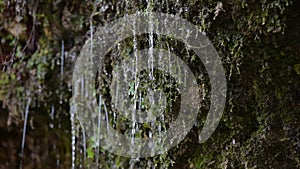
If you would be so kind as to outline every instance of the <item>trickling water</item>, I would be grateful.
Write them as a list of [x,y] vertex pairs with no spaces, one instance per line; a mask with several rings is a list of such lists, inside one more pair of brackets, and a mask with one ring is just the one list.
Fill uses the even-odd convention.
[[147,0],[147,7],[146,11],[148,12],[149,28],[148,33],[149,31],[149,56],[148,56],[150,61],[148,61],[148,65],[150,66],[150,79],[153,80],[154,80],[153,73],[154,69],[154,65],[153,50],[154,46],[153,31],[154,27],[153,29],[153,15],[152,17],[151,13],[153,9],[153,0]]
[[83,143],[82,142],[83,146],[83,152],[84,160],[85,162],[87,158],[86,157],[87,150],[85,149],[87,149],[86,146],[87,145],[86,142],[86,138],[85,129],[84,128],[86,127],[81,127],[82,131],[82,135]]
[[60,91],[61,95],[60,93],[60,99],[59,103],[62,104],[63,102],[63,89],[64,73],[64,41],[60,42],[62,43],[61,46],[61,59],[60,63],[61,62],[60,66],[62,67],[60,67],[61,79],[60,87],[61,93]]
[[72,169],[75,169],[76,152],[76,133],[75,118],[75,112],[74,107],[71,107],[70,117],[71,123],[71,146],[72,154],[71,152],[72,156]]
[[54,118],[55,112],[55,108],[54,104],[52,104],[51,108],[51,112],[50,115],[52,121]]
[[[153,12],[154,4],[154,0],[147,0],[147,5],[145,13],[149,20],[148,31],[147,44],[142,44],[137,40],[144,38],[144,34],[140,36],[136,20],[134,20],[132,31],[132,43],[126,44],[125,49],[130,51],[133,55],[131,62],[123,67],[121,71],[117,71],[110,76],[122,77],[123,82],[127,83],[131,90],[125,94],[119,91],[122,87],[122,83],[117,80],[114,87],[115,92],[111,99],[112,104],[105,102],[110,100],[105,94],[101,93],[103,85],[107,83],[110,88],[110,82],[105,82],[97,89],[99,93],[98,114],[98,118],[91,122],[97,126],[94,132],[94,139],[97,146],[93,147],[93,160],[96,160],[96,167],[108,166],[117,168],[119,164],[115,164],[117,157],[105,152],[100,152],[100,135],[112,134],[109,125],[125,133],[125,135],[130,137],[130,150],[134,155],[138,147],[134,147],[136,138],[140,137],[151,139],[157,137],[161,137],[167,130],[167,122],[171,121],[168,113],[172,111],[171,108],[167,112],[166,108],[153,109],[164,112],[159,117],[157,122],[148,123],[144,126],[137,122],[142,116],[139,115],[144,111],[152,110],[150,106],[160,106],[160,101],[165,100],[168,104],[172,101],[166,99],[166,97],[160,92],[157,101],[152,92],[158,88],[163,88],[163,90],[170,90],[174,85],[174,81],[168,75],[178,73],[185,77],[181,79],[185,85],[188,81],[185,75],[188,73],[186,69],[182,70],[178,62],[174,61],[171,55],[175,50],[173,44],[167,42],[162,44],[160,48],[167,50],[167,54],[159,54],[159,58],[154,57],[155,48],[159,43],[157,41],[160,35],[154,35],[156,29],[154,17],[150,14]],[[75,110],[72,110],[71,117],[72,149],[72,168],[79,167],[78,164],[84,166],[89,159],[89,154],[90,147],[87,148],[86,145],[90,146],[88,137],[83,126],[82,131],[82,137],[78,137],[76,132],[75,115]],[[127,159],[126,164],[130,168],[135,168],[139,165],[149,168],[156,168],[158,159],[160,167],[170,165],[163,162],[171,159],[165,156],[149,158],[145,159],[140,158]],[[145,61],[140,59],[139,52],[140,48],[144,45],[148,47],[147,59],[145,60],[147,69],[147,79],[142,79],[142,72],[144,68],[140,66],[140,62]],[[125,99],[130,91],[130,101],[131,106],[122,113],[127,114],[131,113],[131,118],[124,120],[119,115],[118,104],[128,104],[121,101]],[[91,16],[90,21],[90,53],[93,54],[94,37],[93,33],[94,31],[93,20]],[[82,77],[80,89],[83,96],[89,97],[87,92],[88,86]],[[157,63],[160,65],[163,70],[170,73],[162,73],[161,79],[156,79],[156,71],[155,67]],[[81,157],[80,150],[76,150],[76,141],[80,143],[83,147],[83,160]],[[144,80],[150,79],[150,85],[148,90],[143,91]],[[108,133],[101,133],[100,123],[106,123]],[[105,76],[110,80],[109,70],[99,70]],[[150,141],[148,147],[154,149],[160,148]],[[152,84],[157,82],[153,80],[158,80],[163,86],[158,87]],[[129,1],[125,1],[125,8],[127,13],[127,7],[132,6]],[[117,44],[117,48],[118,52],[122,53],[124,49]],[[118,53],[116,57],[122,57],[116,60],[128,57]],[[167,12],[169,9],[167,0],[161,3],[166,4]],[[109,8],[106,4],[102,4],[105,8]],[[103,157],[105,157],[105,165],[103,165]],[[173,95],[172,90],[168,95]],[[61,71],[63,77],[63,65]],[[153,105],[156,104],[159,99],[159,105]],[[63,63],[63,53],[62,55],[62,65]],[[63,50],[63,41],[62,43],[62,52]],[[111,62],[114,63],[114,57]],[[167,61],[165,65],[163,61]],[[110,92],[113,89],[109,88]],[[189,58],[189,52],[187,57]],[[82,165],[80,163],[82,159]],[[100,121],[105,119],[105,121]]]
[[[91,16],[90,21],[90,45],[91,43],[90,48],[90,53],[92,54],[93,52],[93,21],[92,17],[94,16]],[[93,57],[92,55],[90,56]]]
[[105,113],[106,122],[107,130],[108,134],[107,132],[108,136],[110,134],[109,125],[109,120],[108,111],[106,107],[105,103],[104,101],[103,105]]
[[[131,112],[132,114],[132,119],[131,138],[131,142],[130,151],[133,155],[134,151],[134,139],[136,132],[135,127],[136,119],[136,115],[137,111],[136,107],[138,100],[138,92],[137,90],[139,86],[140,81],[139,80],[139,62],[138,49],[137,44],[138,46],[137,37],[136,25],[136,21],[134,18],[133,25],[133,31],[132,29],[133,35],[133,50],[135,59],[134,72],[134,87],[133,104]],[[133,168],[134,164],[134,162],[133,161],[130,165],[130,168]]]
[[101,115],[102,99],[102,95],[99,95],[99,99],[98,112],[98,117],[97,132],[96,130],[97,134],[97,141],[96,145],[97,143],[95,158],[96,156],[96,164],[97,168],[99,167],[99,163],[98,159],[99,161],[100,145],[100,133],[101,119]]
[[22,137],[21,150],[21,154],[20,169],[24,168],[23,167],[23,159],[24,147],[25,143],[26,131],[28,118],[30,103],[31,103],[31,99],[29,96],[29,98],[26,105],[25,112],[24,122],[23,131]]

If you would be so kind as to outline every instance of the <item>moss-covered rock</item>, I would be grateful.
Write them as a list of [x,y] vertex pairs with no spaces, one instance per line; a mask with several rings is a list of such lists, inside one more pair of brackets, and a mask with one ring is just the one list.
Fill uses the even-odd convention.
[[[145,168],[150,162],[161,168],[224,168],[300,168],[300,162],[300,125],[299,121],[300,81],[300,47],[299,2],[295,0],[281,0],[256,2],[252,0],[207,1],[199,0],[181,1],[170,0],[166,1],[151,1],[151,7],[154,11],[179,15],[195,25],[208,36],[221,57],[226,73],[228,89],[226,107],[221,121],[217,129],[211,138],[203,144],[198,144],[198,137],[205,114],[199,115],[198,123],[182,143],[165,154],[157,157],[136,161],[110,154],[103,150],[98,159],[103,162],[103,168],[108,167],[124,168],[129,167],[131,162]],[[0,103],[1,123],[7,123],[0,126],[2,143],[0,161],[7,161],[2,167],[15,167],[21,145],[21,133],[24,122],[24,111],[28,98],[31,98],[29,120],[25,146],[24,167],[28,168],[46,166],[53,168],[58,165],[62,168],[71,167],[71,150],[69,112],[70,108],[72,70],[74,62],[86,40],[95,30],[90,27],[100,26],[112,20],[137,11],[147,11],[147,2],[141,1],[77,1],[9,1],[0,1]],[[198,78],[208,87],[209,81],[207,74],[198,73],[204,69],[201,63],[193,59],[185,59],[198,74]],[[174,40],[163,37],[169,44],[175,46],[173,52],[180,54],[186,53],[184,45]],[[122,41],[123,53],[130,53],[133,49],[132,38]],[[88,158],[86,163],[93,161],[95,148],[92,143],[88,141]],[[210,99],[208,94],[203,102],[201,112],[207,112],[210,104]],[[146,35],[141,35],[139,47],[143,48],[149,47]],[[82,146],[82,137],[78,132],[77,136],[77,147]],[[78,155],[77,164],[83,164],[84,154]],[[117,60],[116,56],[112,51],[110,60]],[[11,149],[13,153],[8,157],[3,155]],[[139,137],[148,136],[144,133],[140,133]],[[79,147],[77,154],[83,150]],[[205,91],[210,92],[209,86]],[[148,126],[143,126],[146,131]],[[177,96],[171,92],[171,96]]]

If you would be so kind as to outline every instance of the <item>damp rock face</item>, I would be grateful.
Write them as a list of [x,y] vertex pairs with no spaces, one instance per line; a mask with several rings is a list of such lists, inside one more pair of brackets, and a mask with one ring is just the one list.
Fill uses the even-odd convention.
[[[299,120],[299,85],[300,43],[299,0],[280,0],[256,2],[247,0],[239,1],[209,1],[195,0],[185,1],[169,0],[129,1],[123,0],[101,1],[74,1],[70,2],[58,1],[7,1],[0,1],[0,83],[0,168],[153,168],[263,168],[299,168],[300,151],[299,140],[300,127]],[[87,136],[76,114],[71,114],[72,90],[72,76],[75,63],[87,39],[94,37],[98,27],[139,11],[146,16],[149,11],[176,15],[195,25],[210,40],[220,57],[225,71],[227,86],[225,109],[218,126],[211,137],[206,142],[201,143],[201,134],[212,100],[216,99],[212,94],[211,83],[203,62],[195,57],[195,53],[179,39],[169,36],[161,36],[152,32],[129,37],[117,43],[108,51],[95,80],[94,102],[98,104],[104,100],[110,104],[101,106],[102,118],[117,131],[132,138],[152,138],[168,130],[172,121],[176,120],[182,106],[199,107],[197,118],[191,130],[179,144],[164,154],[146,158],[131,158],[119,156],[108,152],[100,147],[96,137]],[[188,65],[196,79],[199,88],[189,88],[181,94],[178,86],[169,75],[156,71],[150,76],[161,79],[152,84],[151,78],[142,82],[144,87],[138,86],[136,80],[128,81],[126,88],[130,103],[135,104],[135,110],[150,110],[151,100],[146,98],[146,86],[165,92],[166,107],[155,122],[132,123],[132,118],[117,111],[112,102],[114,97],[110,96],[114,67],[136,51],[157,48],[172,52],[178,56]],[[98,117],[88,117],[93,125],[98,126]],[[142,74],[148,76],[152,71]],[[25,148],[21,148],[23,139]],[[162,83],[166,80],[171,83]]]

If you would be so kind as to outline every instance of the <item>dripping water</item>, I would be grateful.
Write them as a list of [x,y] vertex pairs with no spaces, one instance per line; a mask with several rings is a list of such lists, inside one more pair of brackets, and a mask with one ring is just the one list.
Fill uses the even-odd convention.
[[[64,98],[62,97],[64,96],[63,93],[64,87],[63,89],[64,77],[64,55],[65,51],[64,42],[62,39],[61,44],[61,50],[60,67],[60,77],[61,75],[60,84],[60,94],[59,105],[60,103],[59,109],[61,113],[63,111],[63,107],[62,106]],[[53,121],[55,114],[54,114],[55,112],[55,108],[53,104],[52,103],[51,112],[51,118]],[[61,120],[59,117],[58,122],[59,120],[58,124],[58,128],[60,129],[61,127],[61,123],[60,119]],[[59,158],[60,157],[56,156],[57,159],[56,160],[58,165],[60,163]],[[50,128],[52,125],[52,129],[54,126],[51,122],[50,126],[51,124]],[[55,147],[57,146],[55,145],[54,145]]]
[[105,113],[106,122],[107,130],[108,133],[106,134],[110,135],[109,124],[109,120],[108,111],[106,107],[105,103],[104,101],[103,105]]
[[148,61],[148,64],[150,68],[150,79],[153,80],[154,80],[153,74],[154,68],[153,51],[154,46],[153,31],[154,27],[153,29],[153,17],[151,13],[153,9],[152,9],[153,4],[153,0],[147,0],[147,9],[146,9],[148,14],[149,28],[148,33],[149,31],[149,57],[150,61]]
[[51,110],[50,117],[52,121],[54,119],[55,111],[55,107],[53,103],[51,106]]
[[102,95],[99,95],[99,99],[98,112],[98,118],[97,133],[97,141],[96,145],[97,143],[95,158],[96,156],[96,164],[97,168],[99,167],[99,163],[98,159],[99,161],[100,146],[100,133],[101,119],[101,115]]
[[76,128],[75,123],[75,111],[74,109],[76,108],[72,107],[71,108],[70,116],[71,124],[71,142],[72,148],[71,146],[72,154],[71,152],[72,156],[72,169],[75,169],[76,152],[76,130],[75,126]]
[[61,48],[61,62],[60,67],[61,65],[60,69],[61,77],[60,90],[61,90],[60,94],[61,92],[60,97],[60,101],[59,101],[61,105],[63,102],[63,88],[64,72],[64,41],[62,41]]
[[[131,137],[131,141],[130,152],[133,153],[134,149],[134,138],[136,131],[135,132],[136,115],[137,111],[136,109],[138,94],[137,95],[137,90],[139,86],[139,76],[138,78],[139,72],[139,57],[137,52],[138,50],[137,45],[138,47],[136,25],[137,24],[135,18],[133,21],[133,31],[132,29],[133,35],[133,50],[135,59],[134,72],[134,91],[133,100],[134,102],[132,108],[132,120]],[[135,164],[131,163],[131,167],[133,167],[133,165]]]
[[23,131],[22,137],[21,150],[21,154],[20,169],[24,168],[23,167],[23,159],[24,147],[25,143],[26,131],[28,118],[30,103],[31,103],[31,99],[29,96],[29,98],[26,105],[25,112],[24,122]]
[[85,162],[87,158],[86,157],[87,150],[86,149],[86,144],[87,146],[86,142],[86,138],[84,126],[81,127],[82,131],[82,135],[83,143],[82,142],[83,146],[83,152],[84,156],[84,160]]

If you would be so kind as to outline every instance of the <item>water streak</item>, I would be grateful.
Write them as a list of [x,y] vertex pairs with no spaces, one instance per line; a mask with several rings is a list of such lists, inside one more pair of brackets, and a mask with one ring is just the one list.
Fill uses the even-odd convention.
[[87,151],[86,144],[87,146],[86,141],[86,137],[84,128],[86,127],[82,126],[81,129],[82,127],[82,134],[83,144],[83,148],[84,160],[85,162],[87,158],[86,155]]
[[108,111],[105,104],[105,101],[103,105],[104,107],[105,115],[106,121],[107,131],[108,133],[106,134],[110,135],[109,124],[109,120]]
[[71,114],[70,112],[71,116],[70,118],[71,122],[71,136],[72,152],[72,169],[75,169],[76,152],[76,135],[75,120],[75,112],[74,107],[71,107]]
[[62,41],[61,48],[61,62],[60,67],[61,65],[60,69],[61,77],[60,92],[61,91],[60,95],[60,99],[59,103],[62,104],[63,102],[63,88],[64,72],[64,41]]
[[147,3],[148,3],[147,5],[147,9],[146,9],[148,13],[149,27],[149,31],[148,29],[149,35],[149,57],[150,61],[148,61],[148,63],[150,66],[150,71],[151,69],[150,75],[150,79],[153,80],[154,80],[153,74],[154,68],[153,50],[154,46],[153,29],[154,29],[153,26],[153,16],[151,14],[153,6],[153,2],[152,0],[148,0]]
[[23,131],[22,137],[21,150],[21,154],[20,169],[24,168],[23,167],[23,159],[24,147],[25,143],[26,131],[28,118],[30,103],[31,103],[31,99],[29,96],[29,98],[26,105],[25,112],[24,122]]
[[99,161],[100,145],[100,133],[101,119],[101,115],[102,99],[102,95],[99,95],[99,99],[98,112],[98,119],[97,132],[96,130],[97,134],[97,141],[96,145],[97,143],[95,158],[96,156],[96,164],[97,168],[99,167],[99,163],[98,159]]

